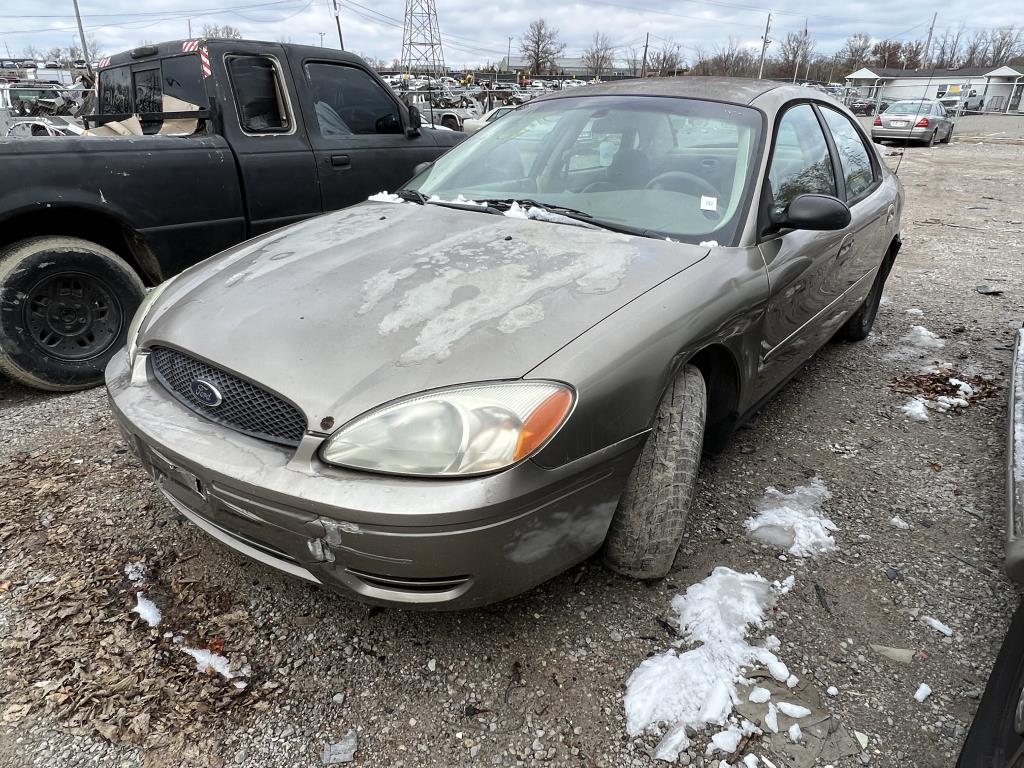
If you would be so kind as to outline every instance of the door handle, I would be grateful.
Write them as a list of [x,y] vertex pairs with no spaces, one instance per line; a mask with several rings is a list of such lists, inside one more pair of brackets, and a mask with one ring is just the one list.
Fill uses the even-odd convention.
[[854,241],[851,239],[843,243],[840,248],[838,252],[838,257],[841,258],[847,255],[850,251],[854,245]]
[[331,165],[335,167],[350,167],[351,163],[349,155],[331,155]]
[[887,212],[886,221],[885,220],[886,225],[890,224],[893,220],[895,215],[895,211],[894,206],[890,205]]

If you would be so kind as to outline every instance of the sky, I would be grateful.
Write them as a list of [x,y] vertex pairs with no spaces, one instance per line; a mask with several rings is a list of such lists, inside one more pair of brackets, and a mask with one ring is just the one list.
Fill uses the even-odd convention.
[[[654,48],[667,39],[682,44],[685,57],[692,59],[697,46],[710,53],[733,36],[740,44],[758,49],[769,7],[754,0],[612,0],[537,0],[490,3],[473,0],[436,0],[446,63],[451,67],[478,66],[503,59],[510,43],[515,57],[519,39],[531,20],[542,17],[559,30],[568,57],[581,55],[595,31],[605,33],[616,47],[642,46],[648,32]],[[320,45],[322,31],[324,46],[338,47],[337,32],[329,0],[211,0],[204,5],[194,0],[79,0],[88,36],[95,35],[104,54],[130,49],[142,43],[187,38],[190,17],[193,36],[198,36],[205,24],[231,24],[247,38]],[[1024,24],[1024,5],[1018,0],[987,0],[983,9],[970,0],[948,0],[939,6],[925,0],[829,2],[818,0],[772,0],[772,28],[768,39],[780,40],[789,31],[802,31],[805,19],[818,53],[833,54],[852,33],[865,32],[875,37],[903,40],[924,39],[934,10],[939,10],[936,34],[965,25],[968,35],[981,28]],[[8,0],[0,5],[0,55],[18,57],[30,45],[45,50],[55,46],[66,47],[78,41],[71,0]],[[338,0],[347,50],[389,60],[400,55],[405,0]],[[778,52],[777,41],[768,50]]]

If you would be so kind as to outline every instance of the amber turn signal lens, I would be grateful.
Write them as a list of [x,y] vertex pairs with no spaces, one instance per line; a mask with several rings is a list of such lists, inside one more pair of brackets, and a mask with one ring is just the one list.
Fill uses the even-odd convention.
[[566,390],[560,390],[553,393],[536,408],[525,421],[519,435],[513,460],[517,461],[531,454],[551,436],[560,426],[568,415],[573,403],[572,394]]

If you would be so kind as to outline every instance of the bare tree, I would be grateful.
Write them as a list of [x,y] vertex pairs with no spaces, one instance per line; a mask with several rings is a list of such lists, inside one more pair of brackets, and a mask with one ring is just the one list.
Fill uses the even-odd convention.
[[545,70],[553,70],[556,65],[556,60],[565,51],[565,44],[559,41],[557,28],[549,26],[545,19],[541,18],[531,22],[527,31],[520,39],[520,50],[527,62],[530,72],[534,74],[540,74]]
[[582,62],[590,74],[600,77],[602,73],[609,71],[613,68],[614,49],[608,37],[602,33],[594,32],[590,46],[583,52]]
[[1001,66],[1009,63],[1016,57],[1024,54],[1024,30],[1012,25],[1004,28],[992,30],[989,36],[990,49],[988,62],[993,66]]
[[713,75],[734,76],[752,76],[756,71],[756,60],[752,50],[742,46],[737,38],[730,35],[725,45],[715,45],[713,55],[705,62],[701,62],[701,68]]
[[967,67],[982,66],[986,63],[989,50],[989,35],[987,30],[978,30],[969,38],[965,44],[962,58],[961,65]]
[[962,42],[964,27],[962,26],[955,33],[948,29],[943,34],[942,38],[938,42],[936,52],[932,59],[933,66],[937,68],[951,68],[959,65],[961,54],[960,49]]
[[923,66],[923,62],[925,47],[925,41],[919,40],[911,42],[904,42],[901,51],[901,59],[900,63],[903,69],[907,69],[914,70],[919,69]]
[[206,24],[203,28],[202,37],[207,38],[232,39],[242,39],[242,34],[238,29],[230,25],[225,24],[220,26]]
[[815,46],[814,38],[805,32],[789,32],[780,44],[780,59],[781,71],[776,74],[790,78],[800,67],[805,67],[812,58]]
[[901,60],[902,48],[902,42],[894,40],[881,40],[874,44],[871,49],[871,57],[867,63],[872,66],[882,68],[894,67],[899,66]]
[[872,40],[869,34],[863,33],[856,33],[847,39],[840,53],[839,59],[843,68],[848,71],[844,74],[849,74],[866,65],[869,60],[869,54],[872,50]]
[[638,46],[630,46],[626,51],[625,60],[631,75],[635,76],[639,76],[642,66],[642,49]]
[[660,50],[651,53],[649,71],[656,72],[662,76],[674,74],[685,66],[681,53],[681,46],[671,39],[663,40]]
[[694,75],[708,76],[712,74],[709,57],[702,46],[697,46],[693,48],[693,66],[691,70]]

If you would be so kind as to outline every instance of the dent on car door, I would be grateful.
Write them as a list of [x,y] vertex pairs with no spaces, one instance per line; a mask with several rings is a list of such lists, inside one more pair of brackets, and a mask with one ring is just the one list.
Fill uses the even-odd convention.
[[[815,351],[823,341],[818,319],[841,291],[836,279],[835,262],[849,239],[849,229],[834,231],[790,230],[770,235],[759,245],[768,271],[771,293],[764,331],[761,368],[756,387],[758,395],[764,395]],[[764,204],[781,213],[797,194],[813,193],[837,196],[838,191],[832,159],[823,130],[811,105],[804,103],[788,108],[779,121],[775,132]]]

